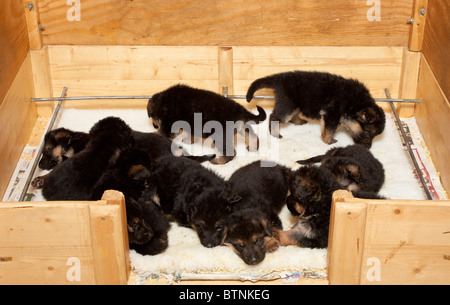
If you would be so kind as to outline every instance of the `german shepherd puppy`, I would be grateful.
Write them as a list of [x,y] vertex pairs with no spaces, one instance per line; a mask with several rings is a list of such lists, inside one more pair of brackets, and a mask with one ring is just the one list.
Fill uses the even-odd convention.
[[[235,154],[234,145],[234,135],[238,133],[244,136],[248,150],[256,151],[258,146],[258,138],[249,124],[251,122],[258,123],[266,119],[266,113],[260,106],[258,109],[259,115],[254,115],[239,104],[230,99],[213,92],[205,90],[197,89],[184,85],[177,85],[154,95],[149,101],[147,106],[148,116],[152,118],[154,127],[162,134],[167,137],[172,138],[178,135],[180,129],[189,134],[192,138],[201,138],[205,139],[209,137],[214,139],[216,148],[221,156],[211,161],[211,163],[218,164],[226,163],[233,159]],[[179,123],[184,121],[187,125],[179,128],[173,123]],[[196,113],[201,113],[201,119],[196,125]],[[218,131],[218,126],[208,125],[212,123],[217,123],[222,130]],[[230,127],[230,123],[235,124]]]
[[[275,92],[276,103],[270,118],[270,123],[276,121],[283,123],[290,121],[295,124],[303,124],[307,121],[298,117],[300,115],[307,119],[320,119],[322,129],[321,138],[327,145],[337,142],[333,137],[338,126],[342,124],[349,130],[354,142],[370,148],[374,137],[382,133],[385,127],[385,115],[382,109],[376,105],[367,88],[361,83],[354,79],[348,79],[328,73],[317,72],[293,71],[271,75],[255,80],[249,87],[246,98],[249,103],[253,99],[254,92],[262,88],[273,88]],[[270,133],[276,137],[281,137],[278,130],[271,130],[269,125]]]
[[[275,235],[282,246],[292,245],[296,245],[300,247],[317,248],[327,248],[331,205],[333,192],[341,188],[330,173],[326,169],[312,165],[308,165],[300,168],[292,174],[290,185],[290,194],[287,200],[287,207],[292,214],[299,217],[297,222],[289,231],[275,231]],[[385,199],[375,193],[353,191],[353,195],[360,198]]]
[[137,200],[142,196],[148,182],[150,176],[152,165],[152,161],[148,153],[142,150],[133,148],[122,151],[116,163],[110,166],[105,171],[95,185],[92,196],[92,200],[100,200],[105,190],[111,189],[117,190],[123,193],[128,198],[133,198]]
[[333,148],[329,150],[323,155],[316,156],[305,160],[300,160],[296,162],[305,165],[321,162],[321,166],[331,172],[339,184],[344,188],[350,191],[357,191],[378,192],[384,183],[385,175],[383,166],[380,161],[376,159],[370,151],[363,146],[358,144],[354,144],[346,147]]
[[39,168],[46,170],[50,170],[63,161],[84,149],[89,140],[89,135],[88,133],[72,131],[65,128],[59,128],[47,132],[44,138],[44,148],[42,153],[42,157],[39,163]]
[[170,224],[167,218],[159,209],[153,201],[144,201],[141,197],[138,201],[129,196],[126,200],[127,225],[130,248],[143,255],[155,255],[161,253],[167,249],[168,245],[168,232],[170,228]]
[[240,200],[241,198],[233,193],[225,180],[212,171],[207,169],[200,164],[186,158],[181,158],[168,155],[155,160],[155,164],[149,180],[149,186],[146,192],[145,198],[155,199],[160,205],[163,212],[171,216],[179,225],[192,228],[196,231],[202,245],[206,247],[214,247],[219,245],[222,239],[223,227],[220,222],[231,211],[231,206]]
[[233,191],[243,199],[232,206],[232,212],[229,216],[225,217],[222,223],[224,228],[223,244],[231,247],[238,256],[242,258],[245,263],[249,265],[255,265],[260,263],[265,257],[266,252],[274,252],[278,247],[278,242],[273,236],[274,229],[282,230],[282,224],[278,214],[285,204],[289,186],[289,175],[291,170],[284,167],[273,162],[265,162],[264,167],[260,161],[256,161],[235,171],[229,180]]
[[58,165],[47,175],[44,181],[42,193],[46,200],[90,200],[91,198],[94,186],[107,168],[116,162],[122,151],[132,147],[133,141],[131,128],[123,121],[119,118],[115,117],[108,117],[96,123],[91,129],[89,133],[90,139],[86,146],[86,148]]

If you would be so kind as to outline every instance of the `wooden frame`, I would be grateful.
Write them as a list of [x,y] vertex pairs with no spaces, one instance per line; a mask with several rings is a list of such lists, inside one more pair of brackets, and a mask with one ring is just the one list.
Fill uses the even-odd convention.
[[[51,0],[32,0],[27,1],[1,1],[0,10],[7,12],[0,22],[7,35],[0,37],[0,128],[0,194],[4,193],[24,146],[41,138],[44,125],[52,111],[53,103],[30,103],[29,98],[59,96],[63,86],[68,86],[68,95],[148,95],[180,82],[222,93],[222,87],[228,87],[228,94],[244,94],[251,81],[265,75],[294,69],[326,71],[361,79],[375,97],[384,97],[384,88],[389,88],[392,97],[421,99],[420,105],[397,105],[401,116],[415,116],[445,188],[450,190],[450,169],[447,158],[450,151],[450,134],[447,129],[450,113],[448,75],[450,36],[449,23],[441,22],[450,12],[448,1],[403,0],[392,2],[381,1],[382,20],[367,20],[369,5],[310,0],[295,4],[291,1],[269,3],[258,0],[246,1],[245,6],[208,0],[200,5],[209,9],[210,14],[199,13],[197,1],[155,0],[150,10],[147,1],[95,0],[83,3],[80,22],[67,20],[68,4]],[[127,283],[129,275],[128,247],[123,197],[118,192],[106,192],[101,202],[0,203],[0,233],[5,237],[0,240],[0,283],[80,283],[67,281],[68,257],[80,257],[83,284]],[[353,198],[348,193],[339,191],[335,194],[332,208],[327,281],[331,284],[355,284],[450,283],[448,258],[450,241],[448,231],[449,201],[438,202],[390,200],[376,201]],[[90,108],[145,108],[146,101],[104,101],[100,102],[63,102],[63,107]],[[272,101],[258,101],[259,105],[271,108]],[[325,5],[329,14],[313,8]],[[374,268],[379,263],[380,281]],[[412,17],[413,25],[407,25],[405,20]],[[257,94],[273,94],[268,89]],[[255,104],[238,101],[251,108]],[[166,10],[169,6],[173,16],[168,16]]]
[[0,242],[0,284],[127,284],[130,270],[129,259],[128,235],[126,226],[125,203],[123,195],[116,191],[106,191],[101,201],[91,202],[9,203],[0,203],[0,231],[2,235]]

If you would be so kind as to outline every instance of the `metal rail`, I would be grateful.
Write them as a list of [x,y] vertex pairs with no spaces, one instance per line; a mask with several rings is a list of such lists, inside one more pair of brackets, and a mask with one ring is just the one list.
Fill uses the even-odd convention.
[[[401,132],[401,135],[407,148],[409,154],[414,166],[420,181],[424,189],[424,191],[426,195],[428,200],[434,200],[434,198],[428,188],[424,177],[415,157],[407,138],[406,133],[403,128],[403,126],[393,103],[394,102],[390,102],[390,105],[398,126]],[[386,87],[384,90],[385,90],[386,95],[390,100],[390,95],[389,91]]]
[[[23,201],[24,200],[26,195],[35,171],[37,167],[41,157],[44,147],[44,142],[42,139],[40,146],[33,163],[30,174],[29,174],[24,187],[22,190],[21,197],[20,195],[19,201]],[[62,100],[66,94],[67,92],[67,87],[64,87],[60,98],[58,98],[58,103],[55,108],[53,112],[50,120],[47,126],[44,134],[51,130],[53,126],[62,104],[63,100]]]

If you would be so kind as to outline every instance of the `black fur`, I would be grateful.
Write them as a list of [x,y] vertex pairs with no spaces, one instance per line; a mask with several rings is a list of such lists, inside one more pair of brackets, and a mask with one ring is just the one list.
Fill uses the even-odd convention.
[[39,168],[46,170],[50,170],[63,161],[84,149],[89,140],[89,136],[87,133],[71,131],[71,130],[64,128],[59,128],[47,132],[44,138],[44,146],[41,159],[39,163]]
[[[292,214],[299,216],[298,222],[288,231],[276,231],[275,234],[281,245],[294,245],[311,248],[327,248],[331,205],[333,192],[340,189],[340,185],[333,178],[328,171],[320,167],[312,165],[301,167],[301,168],[294,172],[291,178],[290,185],[290,194],[287,200],[287,205]],[[385,198],[374,193],[364,192],[352,192],[354,196],[362,198],[383,199]]]
[[289,185],[288,185],[290,170],[276,163],[263,161],[264,163],[256,161],[235,171],[229,180],[233,191],[243,199],[236,203],[232,208],[232,213],[223,220],[224,231],[225,231],[223,243],[231,247],[238,256],[241,257],[246,264],[253,265],[260,263],[265,257],[266,252],[274,252],[278,247],[278,243],[273,237],[273,229],[282,230],[282,225],[278,215],[285,203]]
[[143,255],[155,255],[163,252],[168,246],[168,232],[170,228],[170,224],[167,218],[159,209],[153,201],[145,201],[142,199],[136,200],[130,197],[126,199],[127,220],[128,234],[130,248]]
[[[189,129],[182,131],[190,133],[191,137],[207,138],[211,136],[217,136],[215,139],[215,145],[221,157],[215,159],[213,163],[225,163],[234,158],[234,134],[238,132],[246,137],[246,141],[251,141],[247,137],[253,136],[257,138],[250,126],[247,125],[248,129],[242,127],[234,129],[232,134],[226,130],[227,122],[235,122],[239,121],[245,124],[250,121],[258,123],[266,119],[266,115],[265,110],[258,106],[259,115],[254,115],[239,104],[232,100],[211,91],[197,89],[184,85],[177,85],[154,95],[149,101],[147,107],[148,115],[153,121],[154,126],[162,134],[170,138],[172,138],[178,135],[179,130],[172,130],[173,123],[182,121],[187,122]],[[223,132],[220,136],[216,134],[217,130],[207,130],[204,128],[206,123],[212,121],[218,122],[222,126]],[[201,113],[202,126],[195,126],[194,121],[195,113]],[[248,150],[251,144],[246,142]]]
[[[382,133],[385,127],[385,115],[382,109],[376,105],[367,88],[361,83],[354,79],[348,79],[328,73],[318,72],[292,71],[268,76],[255,80],[250,86],[247,93],[247,101],[251,101],[255,92],[262,88],[274,88],[276,100],[274,109],[270,117],[270,123],[276,121],[284,123],[290,120],[296,124],[303,124],[307,122],[297,116],[300,114],[308,119],[320,119],[322,123],[322,140],[326,143],[331,144],[337,141],[332,137],[340,124],[344,124],[350,132],[355,143],[361,144],[370,148],[373,138],[377,135]],[[271,135],[281,137],[277,130],[270,130]]]
[[130,127],[120,119],[115,117],[108,117],[97,122],[90,130],[90,139],[85,149],[63,162],[57,165],[46,177],[44,181],[42,193],[46,200],[90,200],[94,186],[105,170],[112,164],[114,164],[122,151],[129,148],[134,145]]
[[223,228],[219,221],[228,214],[233,204],[241,199],[233,194],[225,180],[213,172],[207,169],[198,163],[185,158],[179,158],[171,156],[163,156],[155,161],[155,165],[149,181],[149,189],[146,193],[147,198],[155,198],[159,203],[164,213],[171,215],[178,224],[195,229],[199,237],[201,244],[206,247],[213,247],[219,245],[222,238]]
[[122,152],[116,163],[107,168],[95,185],[91,200],[100,200],[105,190],[113,189],[123,193],[127,198],[131,197],[137,200],[142,196],[150,176],[152,166],[152,162],[146,151],[132,148]]
[[357,144],[345,147],[333,148],[329,150],[323,155],[313,157],[306,160],[296,161],[303,165],[321,162],[321,166],[331,172],[341,187],[353,191],[379,192],[384,182],[385,177],[383,165],[373,155],[368,149],[361,145]]

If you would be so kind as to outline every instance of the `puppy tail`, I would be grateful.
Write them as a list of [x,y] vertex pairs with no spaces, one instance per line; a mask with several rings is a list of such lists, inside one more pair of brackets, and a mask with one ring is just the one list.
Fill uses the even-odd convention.
[[299,164],[304,165],[308,165],[316,163],[322,162],[325,156],[326,155],[319,155],[305,160],[301,160],[295,161]]
[[254,119],[254,120],[256,123],[260,123],[260,122],[265,120],[267,116],[265,111],[262,107],[258,106],[257,105],[258,114]]
[[253,98],[255,92],[260,89],[265,88],[274,88],[274,86],[275,86],[273,77],[269,76],[267,77],[261,78],[254,81],[250,86],[247,92],[246,97],[247,102],[250,102]]

